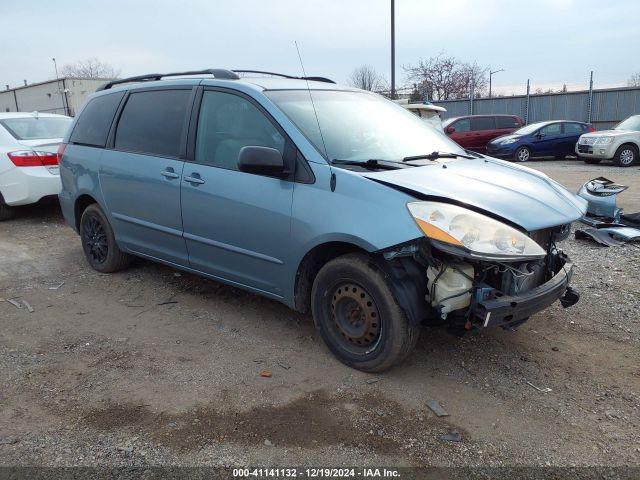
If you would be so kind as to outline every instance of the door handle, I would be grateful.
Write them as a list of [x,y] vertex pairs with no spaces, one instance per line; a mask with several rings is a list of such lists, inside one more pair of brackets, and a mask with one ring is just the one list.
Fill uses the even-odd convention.
[[194,185],[204,184],[206,182],[197,174],[195,173],[190,176],[184,177],[184,181],[190,183]]
[[175,179],[180,177],[180,175],[173,170],[174,169],[170,167],[165,170],[161,171],[161,175],[168,179]]

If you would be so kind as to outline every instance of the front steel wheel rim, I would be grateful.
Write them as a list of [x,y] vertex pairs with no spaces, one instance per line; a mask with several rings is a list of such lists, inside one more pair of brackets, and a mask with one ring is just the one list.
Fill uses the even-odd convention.
[[379,311],[371,295],[362,287],[354,283],[342,283],[335,287],[331,296],[330,310],[331,324],[337,339],[343,348],[353,353],[360,354],[369,353],[377,344],[380,338],[381,328]]
[[625,165],[631,164],[633,162],[634,158],[634,152],[630,149],[626,149],[621,152],[620,157],[620,162]]
[[518,159],[521,161],[527,161],[530,155],[527,149],[521,149],[518,153]]
[[93,262],[101,264],[106,260],[108,253],[108,243],[107,236],[101,221],[91,215],[84,223],[83,228],[83,239],[86,246],[87,253]]

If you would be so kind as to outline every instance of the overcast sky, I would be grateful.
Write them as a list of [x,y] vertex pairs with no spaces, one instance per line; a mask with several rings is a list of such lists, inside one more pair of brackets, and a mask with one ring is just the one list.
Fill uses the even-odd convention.
[[[355,66],[369,63],[390,80],[389,0],[170,0],[0,0],[0,85],[20,86],[24,78],[33,83],[55,77],[51,58],[56,56],[59,66],[94,56],[120,70],[122,76],[212,67],[260,69],[299,74],[300,68],[294,44],[297,39],[308,75],[323,75],[344,83]],[[595,70],[595,87],[625,85],[630,74],[640,71],[640,0],[475,0],[396,0],[396,59],[398,84],[405,83],[403,67],[443,51],[464,60],[507,70],[494,76],[495,89],[507,93],[523,93],[527,78],[531,78],[532,88],[560,87],[565,82],[572,89],[588,86],[589,70]]]

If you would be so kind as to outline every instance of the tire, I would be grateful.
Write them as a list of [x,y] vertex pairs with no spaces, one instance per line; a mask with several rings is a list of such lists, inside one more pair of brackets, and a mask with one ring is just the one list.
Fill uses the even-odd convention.
[[15,209],[7,205],[4,201],[4,199],[0,193],[0,221],[8,220],[14,217],[16,212]]
[[404,360],[412,352],[419,337],[419,327],[410,324],[404,312],[395,299],[383,273],[372,265],[367,256],[362,254],[349,254],[333,259],[321,268],[315,279],[312,289],[312,311],[315,323],[328,347],[339,360],[349,366],[365,372],[381,372]]
[[600,163],[602,159],[594,158],[582,158],[585,164],[598,164]]
[[122,252],[117,245],[113,231],[106,217],[99,206],[95,203],[88,206],[84,211],[81,217],[80,226],[80,234],[84,253],[87,260],[91,267],[97,271],[103,273],[112,273],[123,269],[129,266],[132,260],[131,255]]
[[616,152],[613,158],[613,162],[615,166],[622,167],[628,167],[632,165],[637,162],[638,158],[638,149],[634,146],[630,144],[624,144],[619,147]]
[[531,157],[531,151],[528,147],[524,146],[523,147],[519,147],[516,151],[514,155],[514,160],[517,162],[524,162],[528,161]]

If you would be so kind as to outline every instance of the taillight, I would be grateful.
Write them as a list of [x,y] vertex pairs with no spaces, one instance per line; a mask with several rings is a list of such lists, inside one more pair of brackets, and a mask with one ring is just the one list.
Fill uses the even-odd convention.
[[60,144],[57,151],[57,160],[59,164],[62,158],[64,154],[67,144],[64,143],[60,143]]
[[49,166],[58,165],[58,154],[49,152],[28,150],[18,151],[10,152],[7,154],[12,163],[18,167]]
[[588,131],[589,133],[594,132],[597,130],[592,126],[590,124],[588,127]]

